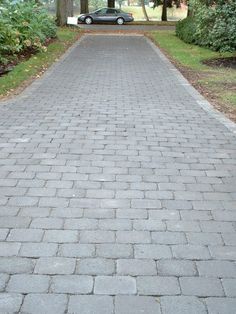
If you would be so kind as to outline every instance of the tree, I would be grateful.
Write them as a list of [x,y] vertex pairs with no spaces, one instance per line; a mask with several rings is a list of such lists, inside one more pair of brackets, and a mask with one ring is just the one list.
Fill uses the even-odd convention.
[[58,26],[65,26],[67,23],[67,17],[69,17],[73,16],[73,0],[57,0],[56,5],[56,21]]
[[84,14],[82,13],[88,13],[89,12],[88,5],[88,0],[80,0],[80,13]]
[[145,4],[145,0],[141,0],[141,4],[144,17],[146,21],[149,21],[149,18],[146,11]]
[[115,6],[115,0],[108,0],[107,4],[108,2],[108,7],[110,8],[114,8]]
[[180,0],[154,0],[154,4],[153,9],[158,6],[161,5],[162,5],[162,11],[161,20],[163,21],[167,21],[167,8],[172,8],[175,4],[177,8],[180,7]]

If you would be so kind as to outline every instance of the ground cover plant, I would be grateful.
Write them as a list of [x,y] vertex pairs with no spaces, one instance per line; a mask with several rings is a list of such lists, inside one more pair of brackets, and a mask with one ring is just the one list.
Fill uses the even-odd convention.
[[218,52],[192,44],[185,43],[176,36],[174,31],[155,31],[149,35],[168,56],[175,64],[189,81],[207,98],[208,98],[215,107],[224,113],[233,120],[236,121],[236,69],[229,64],[229,67],[224,67],[225,64],[219,64],[219,58],[236,58],[236,52],[228,52],[222,53]]
[[2,0],[0,3],[0,66],[4,69],[9,63],[14,62],[19,54],[26,53],[30,51],[45,51],[47,43],[51,39],[56,37],[56,26],[53,18],[48,15],[47,11],[45,11],[43,7],[37,4],[33,1],[21,2],[11,2],[7,0]]

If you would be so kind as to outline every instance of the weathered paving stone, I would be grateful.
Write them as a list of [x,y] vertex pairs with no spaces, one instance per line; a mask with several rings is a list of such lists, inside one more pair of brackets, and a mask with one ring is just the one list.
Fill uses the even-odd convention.
[[207,298],[205,301],[207,306],[208,312],[210,314],[219,314],[217,313],[224,314],[233,314],[235,313],[236,303],[236,299],[234,298],[222,298],[210,297],[212,298]]
[[95,245],[93,244],[81,244],[74,243],[70,244],[61,244],[59,250],[59,254],[60,256],[69,257],[74,257],[83,258],[95,256]]
[[11,274],[24,273],[30,273],[32,272],[34,267],[35,261],[32,260],[27,258],[11,257],[10,258],[4,257],[5,258],[0,258],[0,273],[7,273]]
[[93,275],[110,275],[114,273],[115,271],[115,262],[112,260],[111,259],[91,258],[89,259],[86,258],[79,260],[77,264],[76,273],[80,274]]
[[199,277],[181,277],[180,280],[181,290],[184,295],[192,295],[204,297],[209,296],[224,296],[224,292],[220,280],[215,278]]
[[133,249],[132,245],[128,244],[97,244],[96,247],[96,254],[98,257],[111,258],[129,258],[133,256]]
[[6,274],[0,274],[0,290],[1,292],[4,291],[6,284],[9,278],[10,277]]
[[8,293],[1,293],[0,296],[0,313],[17,313],[19,310],[20,309],[23,298],[24,297],[20,294]]
[[51,287],[52,292],[57,293],[62,293],[81,294],[88,294],[92,292],[93,286],[93,279],[91,276],[69,275],[65,275],[61,276],[53,276],[52,280]]
[[141,277],[137,277],[137,286],[138,294],[141,295],[176,295],[180,294],[180,289],[178,281],[175,277],[169,277],[149,276],[139,276]]
[[179,314],[207,314],[207,312],[203,302],[196,297],[188,296],[163,296],[165,297],[161,297],[161,303],[162,313],[165,314],[174,314],[172,313]]
[[157,299],[153,297],[143,296],[116,296],[115,299],[115,313],[118,314],[124,314],[122,313],[131,314],[140,314],[144,313],[153,314],[160,314],[161,312],[160,305]]
[[161,261],[157,261],[157,267],[158,275],[167,276],[194,276],[197,274],[197,270],[195,265],[194,262],[190,261],[180,260],[159,260]]
[[42,257],[54,256],[57,254],[58,246],[57,244],[53,243],[31,243],[27,242],[29,243],[22,243],[19,255],[23,257],[33,257],[31,258]]
[[44,313],[61,314],[65,313],[65,312],[67,305],[67,296],[66,296],[62,294],[29,294],[25,296],[24,302],[22,308],[22,312],[36,314]]
[[157,274],[157,271],[155,261],[153,260],[148,259],[144,260],[140,259],[121,259],[117,260],[117,274],[122,275],[138,276],[139,275],[153,275]]
[[113,299],[111,296],[89,295],[80,295],[76,296],[70,296],[69,301],[68,309],[68,313],[72,314],[95,314],[93,313],[100,314],[109,314],[113,313]]
[[135,294],[136,292],[136,283],[135,279],[129,276],[98,276],[95,278],[94,293],[97,294],[111,295],[124,294]]
[[6,289],[8,292],[25,293],[45,293],[48,291],[50,278],[49,276],[37,275],[17,274],[19,275],[12,275]]
[[71,274],[74,272],[75,268],[75,263],[76,263],[75,259],[71,258],[57,257],[42,257],[37,260],[34,272],[38,274],[48,274],[52,275],[61,274]]

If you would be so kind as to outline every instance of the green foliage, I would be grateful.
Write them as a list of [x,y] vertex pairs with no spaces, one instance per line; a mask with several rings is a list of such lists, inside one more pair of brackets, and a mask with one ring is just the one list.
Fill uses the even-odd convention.
[[56,36],[56,28],[55,23],[52,18],[48,16],[47,12],[42,7],[37,5],[34,1],[20,2],[14,3],[7,1],[1,1],[0,8],[0,63],[7,63],[14,57],[16,53],[23,51],[26,49],[32,49],[38,51],[42,51],[46,50],[45,44],[46,40]]
[[212,1],[206,0],[192,0],[194,16],[190,19],[189,17],[184,20],[177,23],[176,33],[178,37],[188,43],[195,43],[201,46],[208,47],[213,50],[222,52],[227,51],[236,51],[236,2],[233,0],[216,0],[212,6]]
[[196,33],[196,28],[195,23],[192,17],[189,16],[183,20],[177,23],[176,28],[176,35],[185,42],[188,43],[193,43],[195,42],[194,37],[195,31]]

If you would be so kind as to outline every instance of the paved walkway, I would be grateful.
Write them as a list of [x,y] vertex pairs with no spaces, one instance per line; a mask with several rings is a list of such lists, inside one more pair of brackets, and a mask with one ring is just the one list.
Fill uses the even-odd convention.
[[0,313],[97,314],[236,314],[236,144],[234,134],[228,127],[234,127],[207,109],[207,104],[186,82],[179,74],[145,38],[140,36],[87,36],[59,63],[18,98],[0,106],[1,159],[0,236]]

